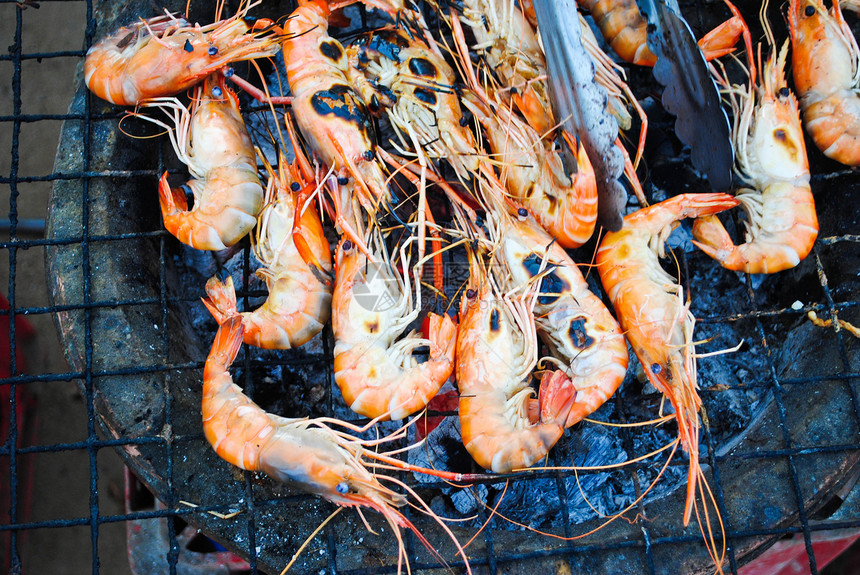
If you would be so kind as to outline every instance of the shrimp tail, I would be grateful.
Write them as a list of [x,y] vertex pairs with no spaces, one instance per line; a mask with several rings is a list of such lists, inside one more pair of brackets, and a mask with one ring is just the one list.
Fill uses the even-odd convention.
[[729,260],[731,254],[736,252],[736,247],[728,233],[716,215],[710,215],[701,217],[696,219],[693,225],[692,232],[696,240],[692,240],[694,244],[712,258],[724,264]]
[[208,298],[202,298],[203,303],[218,323],[222,324],[231,317],[238,315],[236,295],[232,277],[228,276],[226,281],[221,281],[217,275],[209,279],[204,287],[207,294]]
[[458,331],[457,324],[447,315],[440,315],[432,313],[428,315],[428,323],[426,331],[427,337],[431,342],[430,355],[433,360],[447,355],[453,357]]
[[162,214],[165,222],[175,217],[180,213],[187,211],[188,205],[185,195],[181,189],[175,189],[171,188],[168,182],[168,173],[166,170],[159,181],[159,197]]
[[[211,225],[195,221],[194,210],[189,210],[184,188],[171,188],[167,180],[168,172],[164,172],[159,182],[159,200],[165,229],[180,241],[197,249],[212,250],[221,250],[228,247],[221,238],[217,230]],[[194,192],[195,183],[200,180],[191,180],[186,185]]]
[[225,371],[235,360],[243,342],[244,332],[241,316],[234,316],[229,318],[222,324],[217,332],[209,355],[204,368],[204,382],[214,378],[217,373]]
[[548,372],[543,375],[540,383],[538,399],[540,422],[545,423],[556,423],[563,428],[573,405],[577,392],[571,380],[563,371]]

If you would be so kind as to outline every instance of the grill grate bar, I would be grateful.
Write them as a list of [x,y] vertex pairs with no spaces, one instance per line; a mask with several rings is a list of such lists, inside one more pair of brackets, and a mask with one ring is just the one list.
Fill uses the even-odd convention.
[[[838,309],[833,300],[827,279],[821,260],[816,250],[815,256],[815,260],[821,287],[827,304],[827,311],[831,319],[838,320]],[[849,374],[852,368],[848,357],[842,330],[837,329],[835,320],[833,327],[839,348],[840,357],[844,371]],[[860,425],[860,405],[855,388],[851,384],[851,378],[846,376],[843,380],[850,396],[853,409],[858,425]]]
[[[9,456],[10,490],[9,515],[10,524],[17,522],[19,514],[17,495],[19,487],[18,482],[18,458],[17,454],[18,434],[18,386],[13,382],[10,386],[11,403],[7,441]],[[17,183],[19,164],[20,122],[13,122],[10,174],[9,178],[10,190],[10,238],[15,239],[17,223],[17,198],[19,193]],[[21,67],[20,63],[22,28],[21,13],[19,9],[16,14],[14,45],[9,48],[13,62],[12,93],[14,112],[21,113]],[[16,359],[15,318],[15,303],[16,299],[15,286],[17,248],[13,247],[9,251],[9,283],[8,298],[10,310],[9,331],[11,373],[17,373]],[[18,535],[14,530],[10,535],[11,553],[10,564],[12,569],[21,569],[21,561],[17,551]]]
[[[767,337],[760,319],[755,319],[756,330],[762,341],[770,373],[774,399],[778,408],[779,420],[779,429],[787,449],[792,447],[791,435],[786,424],[786,411],[782,396],[782,388],[772,356],[772,347],[767,344]],[[786,455],[791,476],[793,489],[795,496],[804,539],[805,548],[808,556],[811,574],[816,575],[818,571],[812,543],[807,515],[803,503],[803,496],[799,482],[797,471],[793,455]],[[751,277],[747,275],[748,296],[752,307],[757,305],[751,283]],[[813,248],[813,253],[817,252]]]

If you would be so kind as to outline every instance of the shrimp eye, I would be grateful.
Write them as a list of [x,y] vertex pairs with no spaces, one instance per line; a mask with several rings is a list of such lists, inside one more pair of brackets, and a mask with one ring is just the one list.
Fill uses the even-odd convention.
[[215,46],[210,46],[208,49],[208,54],[211,56],[215,56],[218,52],[218,48]]
[[528,213],[527,209],[521,207],[517,210],[518,218],[522,220],[528,217]]
[[811,5],[807,5],[804,12],[807,17],[812,17],[815,13],[815,8]]
[[218,98],[222,97],[223,93],[220,87],[216,86],[215,85],[212,89],[212,95],[217,98]]
[[225,70],[224,75],[227,78],[229,78],[233,76],[235,72],[233,68],[231,67],[229,67]]
[[349,485],[345,482],[339,482],[336,487],[336,491],[340,494],[345,494],[349,492]]
[[346,240],[343,244],[343,249],[346,251],[348,251],[352,249],[353,245],[351,241],[350,240]]
[[187,52],[193,52],[194,49],[192,44],[191,44],[190,40],[186,39],[186,41],[183,47],[183,49]]
[[345,185],[349,183],[349,181],[348,177],[342,176],[341,176],[337,178],[337,180],[338,184],[343,185]]
[[785,98],[789,96],[790,94],[790,90],[786,87],[784,87],[780,89],[778,93],[781,98]]
[[662,371],[662,367],[659,363],[655,363],[651,365],[651,371],[655,374],[660,374]]
[[475,298],[477,294],[476,290],[469,288],[466,292],[466,297],[469,299],[473,299]]
[[297,183],[299,182],[292,182],[290,186],[291,190],[294,192],[298,192],[301,188],[301,186]]
[[371,161],[374,159],[375,155],[373,151],[371,150],[367,150],[362,154],[364,159],[367,161]]

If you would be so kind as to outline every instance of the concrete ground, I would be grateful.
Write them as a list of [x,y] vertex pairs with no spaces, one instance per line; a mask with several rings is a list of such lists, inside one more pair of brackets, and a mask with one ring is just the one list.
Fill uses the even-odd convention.
[[[19,498],[19,522],[89,519],[90,515],[90,456],[84,448],[18,456],[18,481],[30,494],[31,503],[28,515],[24,497]],[[69,372],[50,314],[38,310],[49,305],[44,263],[44,247],[38,245],[23,249],[8,247],[0,248],[0,292],[14,302],[15,309],[35,310],[25,318],[36,330],[35,340],[25,345],[27,372],[34,375],[61,374]],[[44,528],[23,531],[16,546],[23,564],[23,573],[81,574],[95,572],[92,567],[93,547],[89,524],[72,527]],[[35,446],[51,446],[84,440],[87,436],[87,411],[75,381],[30,382],[20,387],[36,399]],[[83,50],[87,3],[80,1],[62,2],[48,1],[22,11],[21,43],[24,54]],[[24,60],[21,66],[21,114],[65,115],[73,92],[74,71],[81,58],[67,56]],[[62,122],[56,119],[20,122],[18,177],[51,175]],[[50,189],[50,182],[18,183],[15,204],[21,227],[15,238],[26,243],[44,237],[37,224],[45,219]],[[98,474],[98,507],[100,517],[123,513],[123,464],[112,449],[102,449],[95,455]],[[9,179],[12,167],[13,115],[13,63],[0,59],[0,177]],[[98,534],[99,573],[130,574],[126,552],[125,522],[99,525]],[[18,8],[15,2],[0,3],[0,43],[3,55],[16,44]],[[0,183],[0,242],[9,242],[10,184]],[[0,572],[5,568],[8,534],[0,533]],[[0,524],[8,522],[7,502],[2,502]],[[14,281],[10,283],[10,258],[14,260]],[[0,466],[6,468],[5,458],[0,457]],[[0,473],[0,483],[9,480]]]

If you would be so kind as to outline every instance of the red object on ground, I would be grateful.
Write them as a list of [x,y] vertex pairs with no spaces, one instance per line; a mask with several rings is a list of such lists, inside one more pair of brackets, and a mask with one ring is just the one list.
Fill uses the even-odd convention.
[[[0,382],[0,445],[6,445],[10,439],[12,407],[14,404],[16,419],[16,447],[35,444],[36,438],[36,400],[23,385],[12,385],[7,382]],[[15,368],[16,373],[12,374],[12,361],[10,339],[10,315],[0,315],[0,381],[27,372],[26,358],[20,344],[35,338],[36,332],[32,325],[19,315],[15,317]],[[19,459],[18,470],[16,474],[18,491],[17,498],[19,502],[17,523],[29,521],[32,499],[32,466],[30,458]],[[9,505],[12,496],[8,457],[0,457],[0,523],[9,523]],[[2,572],[9,572],[11,568],[11,538],[9,532],[1,532],[0,537],[0,547],[4,551],[0,565]],[[8,301],[0,292],[0,310],[10,310]],[[26,533],[19,534],[19,541]],[[15,395],[13,404],[12,391]]]
[[[738,575],[805,575],[811,572],[803,534],[799,533],[788,539],[780,539],[762,555],[751,563],[742,567],[738,571]],[[836,558],[860,537],[860,531],[852,529],[838,529],[830,531],[816,531],[811,534],[813,551],[816,559],[816,566],[819,571]]]
[[[246,575],[250,573],[250,566],[246,561],[209,539],[195,528],[186,524],[179,518],[174,518],[174,525],[181,522],[181,528],[175,535],[180,550],[176,561],[176,572],[185,575]],[[144,575],[163,572],[165,568],[164,563],[170,549],[169,530],[171,526],[166,518],[146,518],[126,521],[127,546],[130,569],[134,574]],[[154,497],[129,469],[125,467],[125,513],[166,509],[164,505]]]
[[[437,395],[427,404],[427,411],[445,412],[448,411],[456,411],[459,404],[459,394],[455,390],[450,390]],[[444,420],[446,416],[431,416],[424,414],[416,424],[416,440],[419,441],[423,439],[437,427]]]

